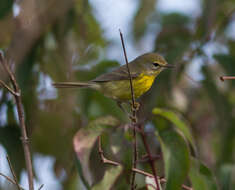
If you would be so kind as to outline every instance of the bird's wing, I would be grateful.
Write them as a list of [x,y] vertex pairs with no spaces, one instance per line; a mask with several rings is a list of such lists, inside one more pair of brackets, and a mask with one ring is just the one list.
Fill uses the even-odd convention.
[[[129,76],[128,71],[126,67],[126,65],[124,65],[108,73],[101,75],[91,81],[94,82],[105,82],[112,81],[125,80],[129,80]],[[139,76],[139,74],[140,73],[131,71],[132,69],[131,70],[131,65],[128,66],[130,66],[130,70],[132,78],[135,78]]]

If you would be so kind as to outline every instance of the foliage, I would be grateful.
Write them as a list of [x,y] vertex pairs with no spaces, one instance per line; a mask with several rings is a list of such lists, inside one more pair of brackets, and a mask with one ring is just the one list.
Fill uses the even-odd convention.
[[167,181],[166,184],[166,190],[174,189],[178,190],[179,189],[180,190],[183,183],[187,176],[190,164],[189,154],[189,150],[185,141],[183,137],[176,131],[170,127],[164,126],[165,125],[160,126],[159,127],[156,122],[155,126],[157,130],[156,129],[157,136],[160,142],[163,154],[165,171],[165,176]]

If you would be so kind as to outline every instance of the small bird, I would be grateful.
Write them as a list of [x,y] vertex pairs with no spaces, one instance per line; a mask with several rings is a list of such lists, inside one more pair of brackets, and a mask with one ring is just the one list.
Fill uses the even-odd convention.
[[[122,102],[127,102],[132,99],[130,87],[130,81],[128,71],[126,65],[124,65],[110,72],[103,74],[92,80],[87,82],[62,82],[54,83],[53,86],[57,88],[89,88],[97,90],[104,94],[105,96],[113,99],[117,102],[120,107]],[[172,66],[168,64],[164,58],[160,55],[156,53],[147,53],[138,57],[129,63],[129,66],[135,98],[138,98],[150,89],[155,79],[161,71],[165,68],[171,68]]]

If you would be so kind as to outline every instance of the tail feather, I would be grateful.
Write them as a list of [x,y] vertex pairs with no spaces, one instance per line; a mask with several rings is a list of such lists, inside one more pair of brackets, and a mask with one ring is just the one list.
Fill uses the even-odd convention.
[[52,85],[56,88],[94,88],[95,84],[90,82],[59,82],[57,83],[53,83]]

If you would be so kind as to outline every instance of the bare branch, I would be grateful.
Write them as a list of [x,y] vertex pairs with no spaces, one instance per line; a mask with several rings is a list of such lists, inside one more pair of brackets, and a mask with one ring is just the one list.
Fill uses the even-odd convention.
[[147,153],[149,159],[149,163],[151,167],[155,181],[155,182],[157,186],[157,190],[160,190],[160,186],[158,182],[158,177],[155,169],[155,165],[154,160],[155,160],[152,155],[150,149],[150,148],[147,142],[146,134],[144,132],[142,125],[140,125],[139,128],[142,129],[142,133],[140,133],[143,143]]
[[0,85],[7,89],[12,95],[16,96],[20,96],[21,95],[15,92],[14,93],[14,89],[13,91],[9,86],[6,85],[8,84],[4,83],[1,79],[0,81]]
[[137,173],[141,174],[145,176],[152,177],[152,178],[155,177],[151,174],[147,172],[140,170],[136,168],[132,168],[132,172],[133,171]]
[[[17,185],[17,184],[14,180],[7,176],[1,173],[0,172],[0,176],[4,177],[6,180],[15,185]],[[22,187],[20,187],[20,190],[26,190]]]
[[[17,111],[20,125],[22,138],[21,138],[23,146],[25,159],[26,164],[26,168],[28,176],[29,190],[33,190],[34,189],[33,184],[33,173],[31,156],[29,144],[29,142],[26,129],[24,114],[23,105],[21,96],[20,89],[17,82],[16,81],[15,76],[12,71],[11,71],[7,62],[2,53],[0,51],[0,62],[2,65],[5,71],[9,76],[11,82],[13,86],[14,91],[13,95],[16,103]],[[9,91],[9,92],[13,93],[10,91]]]
[[20,186],[18,182],[17,178],[12,165],[10,160],[8,156],[5,158],[7,158],[8,164],[10,168],[12,174],[14,178],[15,183],[18,189],[19,190],[21,190]]
[[221,76],[220,79],[221,81],[230,80],[234,80],[235,78],[235,76]]
[[135,99],[133,87],[132,78],[130,70],[127,56],[124,42],[123,37],[123,35],[120,29],[119,30],[119,31],[121,39],[123,50],[126,63],[126,65],[130,81],[131,94],[132,100],[132,104],[134,107],[135,103]]
[[98,139],[98,147],[99,153],[101,160],[104,164],[108,164],[116,166],[121,165],[119,163],[111,160],[106,159],[104,156],[102,148],[101,140],[101,136],[99,136]]
[[[138,158],[137,151],[137,146],[136,131],[137,115],[136,116],[139,105],[136,101],[135,103],[135,97],[133,87],[132,78],[128,62],[128,60],[127,56],[124,42],[123,35],[120,29],[119,30],[119,31],[121,39],[124,55],[126,63],[126,65],[128,72],[130,83],[131,94],[132,102],[132,119],[131,117],[132,123],[133,128],[134,126],[133,135],[133,139],[134,137],[133,144],[134,149],[133,154],[133,162],[132,167],[135,168],[136,168],[137,162],[137,156]],[[132,172],[131,189],[134,190],[135,188],[135,172]]]
[[39,188],[38,190],[41,190],[43,188],[44,184],[42,184]]
[[[132,168],[132,171],[134,171],[139,174],[152,178],[153,178],[155,177],[151,174],[147,172],[140,170],[136,168]],[[192,190],[194,189],[185,185],[182,185],[182,188],[186,190]],[[168,181],[164,178],[160,178],[160,183],[165,183]],[[159,180],[159,177],[158,178]]]

